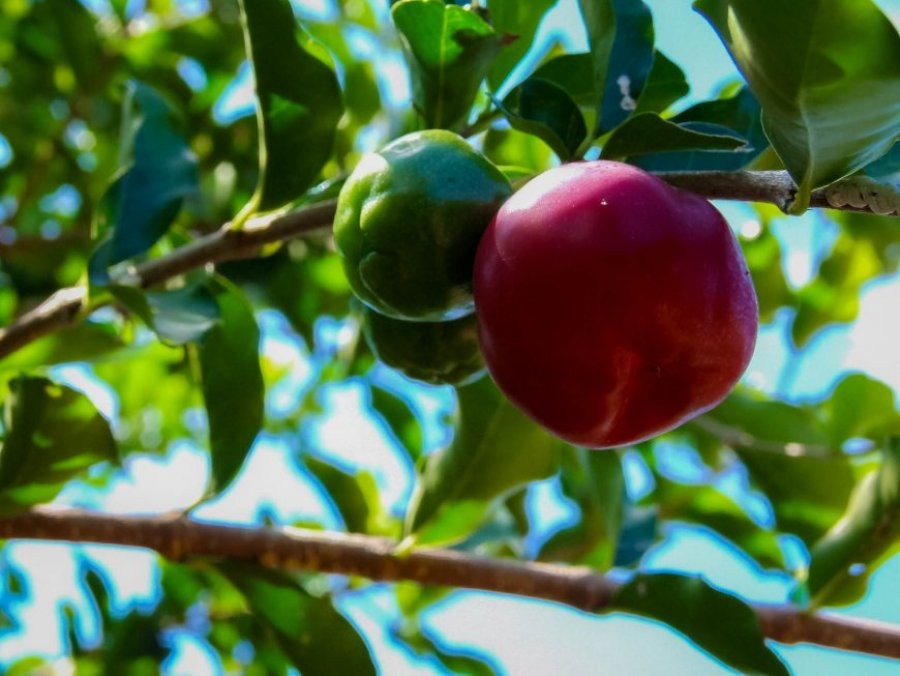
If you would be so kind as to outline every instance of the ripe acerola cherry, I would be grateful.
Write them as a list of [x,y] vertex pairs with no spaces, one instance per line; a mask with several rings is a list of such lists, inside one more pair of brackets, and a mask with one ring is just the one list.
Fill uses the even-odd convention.
[[600,161],[565,164],[533,179],[508,200],[494,218],[479,245],[474,272],[474,292],[482,349],[488,369],[502,391],[532,418],[568,442],[596,449],[638,443],[671,429],[718,404],[734,386],[751,358],[757,333],[758,311],[755,292],[738,244],[721,214],[705,199],[674,188],[640,169],[616,162]]

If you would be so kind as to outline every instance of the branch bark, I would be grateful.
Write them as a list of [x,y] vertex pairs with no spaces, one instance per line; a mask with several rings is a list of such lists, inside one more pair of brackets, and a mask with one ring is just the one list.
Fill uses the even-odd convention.
[[[115,516],[76,510],[43,509],[0,519],[0,538],[49,540],[120,545],[149,548],[176,562],[191,557],[214,557],[255,561],[267,567],[363,577],[376,581],[408,580],[424,584],[496,592],[554,601],[588,612],[612,610],[617,583],[587,568],[486,558],[448,550],[423,548],[400,554],[395,553],[396,542],[364,535],[294,529],[251,528],[200,523],[183,518]],[[818,614],[810,615],[789,606],[754,606],[764,635],[783,644],[809,643],[900,659],[900,627],[864,620]]]

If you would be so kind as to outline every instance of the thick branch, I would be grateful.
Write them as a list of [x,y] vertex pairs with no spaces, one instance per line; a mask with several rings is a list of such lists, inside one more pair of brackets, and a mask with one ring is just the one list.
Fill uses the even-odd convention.
[[[610,610],[618,584],[588,569],[484,558],[448,550],[422,549],[395,555],[392,541],[368,536],[295,529],[255,529],[199,523],[182,518],[121,517],[71,510],[42,510],[0,519],[0,538],[55,540],[123,545],[150,548],[173,560],[201,556],[251,560],[276,568],[358,576],[378,581],[408,580],[426,584],[514,594],[559,602],[589,612]],[[900,659],[900,628],[863,620],[806,614],[787,606],[756,606],[763,634],[781,643],[811,643]]]
[[[335,212],[335,201],[329,201],[300,208],[284,215],[263,217],[251,220],[242,231],[231,230],[227,225],[217,232],[201,238],[163,257],[142,264],[130,271],[128,283],[149,287],[208,264],[257,256],[261,246],[324,230],[330,225]],[[792,180],[785,171],[737,172],[710,172],[665,172],[658,175],[671,184],[711,199],[770,202],[784,209],[794,197],[795,188]],[[61,290],[4,329],[0,329],[0,360],[36,339],[74,323],[85,308],[85,292],[81,287]],[[812,193],[811,207],[833,208],[824,189]],[[844,204],[841,209],[872,213],[871,207]]]

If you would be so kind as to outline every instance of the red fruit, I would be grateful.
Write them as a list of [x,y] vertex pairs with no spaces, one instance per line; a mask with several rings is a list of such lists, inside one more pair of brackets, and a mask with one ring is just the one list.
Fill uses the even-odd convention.
[[656,436],[717,405],[733,387],[751,359],[758,327],[757,298],[738,244],[721,214],[705,199],[674,188],[642,170],[614,161],[572,163],[551,170],[530,181],[503,205],[479,243],[474,274],[474,291],[482,349],[490,374],[507,397],[539,423],[571,443],[596,448],[628,445]]

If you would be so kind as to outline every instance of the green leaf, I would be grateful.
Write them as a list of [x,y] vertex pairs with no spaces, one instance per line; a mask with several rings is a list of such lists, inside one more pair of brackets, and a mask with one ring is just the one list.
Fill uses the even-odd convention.
[[797,209],[806,208],[811,190],[854,172],[886,153],[900,135],[900,118],[897,114],[897,102],[900,98],[900,35],[890,21],[871,0],[796,0],[787,4],[779,0],[695,0],[694,6],[718,32],[763,109],[763,123],[773,147],[799,187]]
[[373,476],[368,473],[349,474],[324,461],[307,455],[303,460],[304,465],[322,485],[337,509],[349,532],[364,533],[377,532],[382,514],[377,485]]
[[260,176],[255,197],[261,210],[273,209],[298,198],[314,181],[332,153],[336,128],[342,113],[341,94],[334,71],[299,45],[297,23],[288,0],[241,0],[245,41],[253,70],[258,101],[257,116],[260,130],[259,149]]
[[565,90],[549,81],[535,77],[531,77],[517,87],[501,102],[497,103],[498,108],[502,111],[514,128],[534,135],[546,142],[562,161],[571,159],[587,136],[587,128],[582,114],[578,106]]
[[692,150],[728,150],[743,153],[747,152],[746,141],[736,136],[730,129],[713,125],[694,123],[679,124],[662,119],[657,113],[646,112],[632,117],[615,129],[603,146],[601,156],[606,159],[619,159],[632,156],[653,153]]
[[115,326],[91,321],[86,321],[34,341],[0,361],[0,372],[25,371],[67,362],[86,361],[101,357],[121,348],[126,345]]
[[827,424],[830,441],[837,448],[848,439],[859,437],[880,438],[892,432],[900,432],[898,425],[900,421],[895,405],[893,391],[885,384],[861,374],[852,374],[845,377],[839,382],[823,408],[827,418]]
[[5,402],[3,416],[5,435],[0,452],[0,513],[8,514],[51,501],[68,481],[89,467],[101,461],[115,462],[118,458],[117,447],[108,423],[85,395],[44,378],[20,377],[10,383],[10,392]]
[[615,17],[615,35],[610,53],[600,101],[600,115],[594,135],[599,136],[615,128],[627,119],[636,108],[651,70],[654,57],[654,32],[652,16],[648,7],[640,0],[612,0]]
[[862,288],[866,282],[883,272],[883,263],[879,252],[865,242],[861,242],[846,234],[841,234],[835,243],[832,251],[821,264],[817,276],[797,292],[796,303],[798,307],[792,326],[792,338],[798,347],[807,343],[823,326],[836,322],[849,322],[856,318],[859,310],[859,301]]
[[659,50],[655,50],[650,71],[647,76],[644,87],[637,101],[637,106],[633,113],[652,112],[662,113],[672,104],[688,94],[690,90],[685,74],[680,67]]
[[103,283],[105,268],[147,251],[170,227],[187,197],[198,191],[197,160],[183,134],[179,131],[180,119],[174,108],[153,88],[133,79],[127,86],[122,136],[124,140],[120,151],[120,170],[101,200],[97,218],[100,232],[113,231],[95,256],[92,278]]
[[88,93],[95,89],[102,74],[100,70],[100,62],[103,56],[103,46],[97,35],[95,18],[85,6],[76,0],[46,0],[55,20],[57,31],[54,37],[60,41],[67,65],[74,71],[81,93]]
[[706,416],[731,428],[732,433],[745,436],[745,443],[734,449],[749,471],[750,479],[768,498],[772,505],[779,530],[795,534],[808,544],[814,542],[833,525],[845,509],[855,482],[850,458],[827,446],[829,439],[827,430],[814,409],[757,398],[745,391],[737,390]]
[[215,324],[219,317],[219,309],[215,299],[207,287],[199,284],[194,284],[173,291],[155,292],[144,291],[135,287],[115,285],[109,287],[109,291],[130,310],[140,317],[158,336],[165,343],[171,345],[182,345],[200,340]]
[[[697,104],[670,119],[671,123],[693,125],[699,124],[714,125],[727,129],[746,140],[748,147],[741,152],[725,151],[689,151],[647,155],[636,158],[635,164],[649,171],[695,171],[708,170],[729,171],[741,169],[747,165],[768,147],[769,143],[762,128],[760,107],[752,93],[743,87],[734,95]],[[639,111],[642,106],[643,98],[639,102]]]
[[376,418],[380,418],[406,451],[414,463],[422,456],[424,440],[421,425],[407,402],[403,399],[383,388],[373,384],[370,389],[372,411]]
[[229,282],[220,278],[212,283],[211,290],[218,307],[220,321],[207,332],[199,344],[199,354],[202,377],[202,388],[209,424],[212,475],[216,488],[221,490],[237,475],[262,425],[264,402],[264,387],[259,358],[259,332],[251,305],[243,293]]
[[455,129],[465,122],[477,92],[502,44],[502,40],[491,26],[476,13],[455,5],[446,5],[440,0],[404,0],[394,5],[391,11],[394,23],[404,39],[403,44],[411,68],[414,106],[423,117],[427,127]]
[[637,575],[617,592],[614,599],[614,609],[658,620],[683,634],[700,648],[730,667],[742,673],[788,675],[789,671],[773,651],[766,646],[758,621],[752,609],[737,597],[714,588],[699,578],[666,573]]
[[812,549],[808,583],[808,589],[815,606],[852,604],[865,596],[869,576],[880,564],[900,549],[900,439],[894,438],[884,450],[881,466],[864,477],[855,489],[846,513]]
[[505,79],[526,54],[531,46],[539,24],[549,9],[555,4],[556,0],[530,0],[526,3],[519,0],[491,0],[489,4],[490,20],[495,30],[502,36],[509,36],[511,40],[504,40],[502,48],[497,55],[488,73],[488,83],[493,90],[498,90]]
[[701,525],[728,539],[765,568],[784,569],[785,562],[778,540],[777,534],[758,525],[748,515],[733,499],[711,486],[705,485],[700,486],[680,484],[656,475],[656,489],[653,495],[654,504],[658,504],[660,517],[667,520],[674,520]]
[[561,560],[590,566],[602,570],[608,570],[615,561],[620,531],[624,521],[627,499],[624,474],[618,454],[612,451],[597,452],[580,448],[566,447],[562,455],[560,478],[564,494],[577,503],[581,510],[581,519],[579,523],[556,534],[542,547],[539,558],[543,560]]
[[459,421],[455,438],[448,448],[428,458],[407,515],[407,530],[418,544],[440,545],[459,541],[474,532],[488,515],[492,507],[517,488],[531,481],[548,477],[554,470],[561,443],[528,419],[506,400],[489,378],[485,377],[473,384],[457,389],[459,400]]
[[332,676],[336,674],[375,675],[376,671],[367,647],[351,623],[335,610],[330,598],[312,596],[293,578],[287,574],[236,561],[217,563],[217,568],[243,595],[254,619],[267,626],[273,633],[278,643],[293,665],[305,676]]

